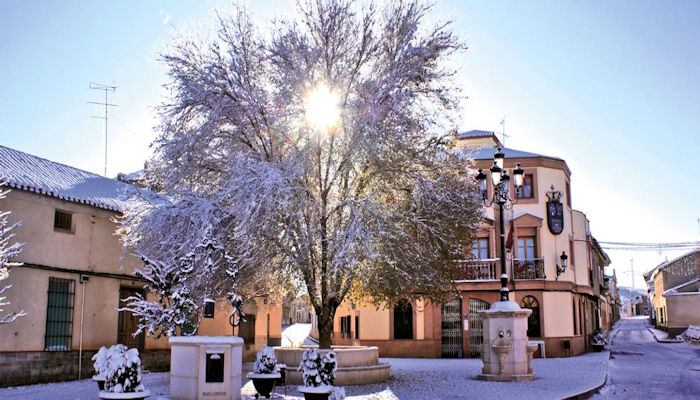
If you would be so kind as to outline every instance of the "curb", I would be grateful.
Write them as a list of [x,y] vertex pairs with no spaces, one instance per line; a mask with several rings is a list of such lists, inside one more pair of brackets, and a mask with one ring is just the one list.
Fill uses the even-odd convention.
[[607,382],[608,374],[607,371],[602,382],[598,385],[592,388],[580,393],[570,396],[562,398],[561,400],[577,400],[586,399],[597,393]]
[[647,327],[647,329],[652,335],[657,342],[662,343],[682,343],[682,341],[669,339],[659,339],[653,329]]

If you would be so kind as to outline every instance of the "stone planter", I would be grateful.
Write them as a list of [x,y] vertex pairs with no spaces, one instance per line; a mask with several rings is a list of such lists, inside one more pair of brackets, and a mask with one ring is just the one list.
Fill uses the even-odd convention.
[[281,374],[277,373],[271,374],[261,374],[251,373],[246,376],[252,380],[257,393],[255,396],[256,400],[259,396],[270,398],[270,394],[274,388],[276,384],[277,380],[281,378]]
[[331,389],[327,387],[317,387],[303,386],[299,386],[298,389],[299,392],[304,394],[305,400],[327,400],[331,392]]
[[[379,363],[378,356],[378,346],[332,346],[332,350],[336,352],[338,367],[335,377],[335,385],[340,386],[365,384],[382,382],[389,379],[390,365],[386,363]],[[278,347],[274,348],[276,358],[278,362],[286,364],[287,368],[286,383],[291,384],[303,384],[301,373],[296,370],[302,359],[304,350],[318,346],[304,346],[300,348]],[[322,357],[330,350],[320,348],[319,352]]]
[[604,343],[591,343],[592,347],[595,352],[601,352],[604,348]]
[[104,390],[105,380],[103,376],[93,376],[91,379],[96,382],[100,391]]
[[150,391],[148,390],[143,391],[139,392],[124,392],[120,393],[114,392],[110,392],[105,390],[99,391],[99,399],[116,399],[133,400],[137,400],[144,399],[150,396]]

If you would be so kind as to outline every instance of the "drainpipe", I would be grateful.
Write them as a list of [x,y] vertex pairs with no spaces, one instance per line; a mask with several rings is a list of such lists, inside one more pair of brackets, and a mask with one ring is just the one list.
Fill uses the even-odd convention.
[[82,377],[82,363],[83,341],[83,333],[84,311],[86,286],[86,282],[90,279],[88,275],[80,275],[79,281],[82,286],[81,314],[80,319],[79,347],[79,364],[78,379],[80,380]]

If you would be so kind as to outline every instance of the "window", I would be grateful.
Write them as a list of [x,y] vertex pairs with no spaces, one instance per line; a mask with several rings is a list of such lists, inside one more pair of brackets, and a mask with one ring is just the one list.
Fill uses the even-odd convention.
[[474,259],[481,260],[488,258],[488,238],[479,238],[472,241],[472,255]]
[[57,210],[55,212],[54,225],[54,229],[57,230],[72,232],[72,214]]
[[394,308],[393,312],[394,316],[394,339],[413,339],[412,318],[413,314],[411,304],[405,300],[401,300]]
[[238,328],[238,336],[242,338],[245,343],[255,343],[255,328],[256,314],[246,314],[244,320],[240,324]]
[[47,302],[47,310],[45,340],[45,351],[67,351],[71,350],[72,329],[74,297],[74,280],[55,278],[49,278],[49,284]]
[[355,316],[355,339],[359,339],[359,316]]
[[575,261],[574,244],[573,240],[569,239],[569,244],[568,263],[569,269],[572,270],[575,266]]
[[533,259],[536,257],[535,248],[535,237],[531,236],[524,237],[518,237],[518,259]]
[[520,190],[520,198],[534,198],[533,174],[524,174],[522,186]]
[[576,310],[576,303],[575,299],[572,299],[573,319],[574,331],[574,335],[578,335],[579,334],[578,329],[577,319]]
[[341,338],[351,338],[351,316],[340,317],[340,322]]

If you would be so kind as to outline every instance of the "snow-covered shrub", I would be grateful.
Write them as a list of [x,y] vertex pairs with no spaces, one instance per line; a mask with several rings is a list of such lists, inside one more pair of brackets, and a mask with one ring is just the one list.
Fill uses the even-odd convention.
[[607,344],[607,332],[605,331],[599,330],[593,335],[592,342],[592,343],[599,344]]
[[125,392],[140,392],[145,390],[141,382],[141,362],[137,349],[128,349],[124,344],[118,344],[110,347],[106,355],[107,367],[105,373],[105,390],[118,393]]
[[337,370],[337,361],[335,351],[330,351],[322,358],[317,349],[309,349],[304,351],[303,358],[297,370],[302,373],[303,382],[305,386],[333,386],[335,379],[335,374]]
[[276,358],[272,347],[264,346],[260,352],[258,352],[254,366],[254,372],[258,374],[271,374],[275,372]]
[[96,354],[92,356],[94,371],[95,369],[95,377],[103,379],[108,366],[108,358],[109,350],[103,345]]

